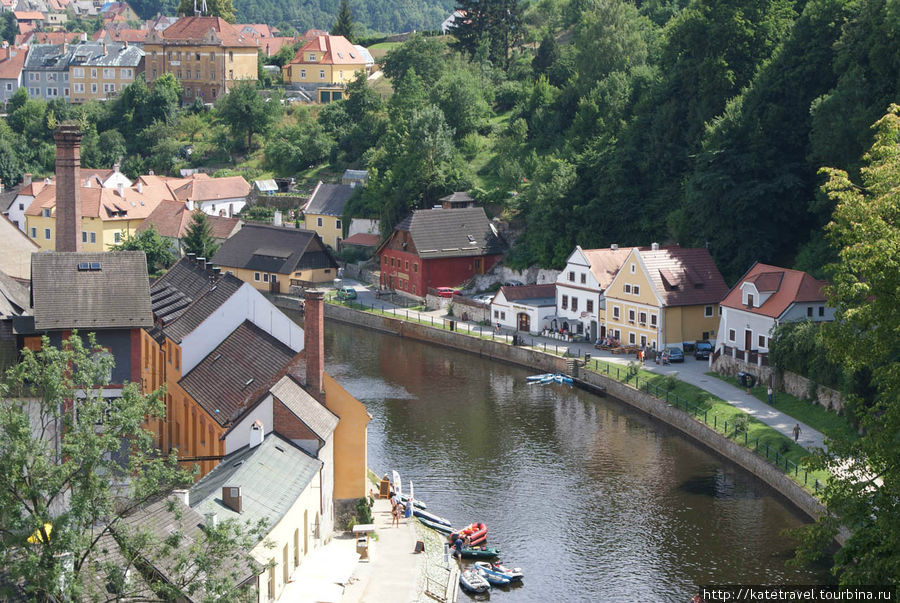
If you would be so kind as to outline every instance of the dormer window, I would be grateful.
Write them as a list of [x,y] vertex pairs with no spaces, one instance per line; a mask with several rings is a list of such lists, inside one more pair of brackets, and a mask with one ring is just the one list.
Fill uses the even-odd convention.
[[49,208],[46,208],[42,209],[42,216],[45,217],[50,217],[51,215],[51,209]]
[[754,295],[752,294],[748,294],[747,299],[747,306],[750,307],[755,307],[754,301]]
[[314,53],[310,53],[308,56],[308,60],[310,61],[314,61],[316,60],[316,56]]

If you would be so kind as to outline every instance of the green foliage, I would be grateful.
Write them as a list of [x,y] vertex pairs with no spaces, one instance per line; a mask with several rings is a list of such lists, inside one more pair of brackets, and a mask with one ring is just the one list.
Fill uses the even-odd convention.
[[355,41],[354,30],[354,24],[348,0],[341,0],[336,19],[330,33],[336,36],[342,36],[352,43]]
[[252,149],[252,136],[257,133],[265,133],[281,113],[281,104],[277,102],[267,102],[260,94],[254,83],[250,82],[241,82],[232,88],[230,92],[218,100],[215,107],[218,117],[226,123],[231,131],[233,137],[240,140],[246,137],[246,149]]
[[212,258],[215,254],[219,246],[212,237],[207,215],[202,211],[195,211],[185,234],[181,241],[184,252],[196,254],[196,257]]
[[444,57],[447,51],[446,46],[443,42],[433,37],[426,37],[420,34],[414,34],[401,45],[389,51],[385,57],[383,69],[385,75],[397,84],[411,69],[415,71],[428,87],[438,82],[445,67],[445,61]]
[[490,113],[490,108],[484,97],[483,87],[470,70],[456,70],[444,74],[432,89],[431,96],[432,102],[440,108],[448,125],[454,132],[457,140],[475,132],[482,128]]
[[248,221],[265,222],[272,222],[274,215],[274,209],[268,207],[257,205],[246,206],[241,213],[241,218]]
[[769,357],[770,363],[779,368],[799,374],[813,381],[835,389],[845,389],[850,385],[849,376],[842,365],[835,363],[828,358],[826,351],[826,335],[823,328],[823,324],[810,321],[783,322],[776,327],[771,335]]
[[[231,23],[235,23],[235,12],[232,0],[206,0],[207,12],[202,14],[205,16],[217,16],[222,18]],[[189,16],[193,16],[195,3],[194,0],[181,0],[177,9],[177,14]],[[203,3],[199,0],[196,3],[198,10]]]
[[671,373],[666,375],[663,380],[663,385],[665,390],[671,392],[677,387],[679,379],[678,381],[677,371],[676,373]]
[[148,273],[152,276],[158,276],[174,263],[175,259],[171,243],[159,234],[155,227],[151,227],[141,232],[128,236],[117,246],[113,247],[112,251],[143,251],[147,258]]
[[373,523],[373,519],[372,510],[367,499],[368,498],[361,498],[357,500],[356,506],[358,523],[365,524]]
[[12,11],[5,11],[0,14],[0,41],[6,41],[11,45],[15,45],[15,39],[18,32],[18,23],[16,18]]
[[456,8],[465,12],[466,19],[456,19],[450,33],[456,38],[458,47],[474,58],[479,52],[479,46],[485,45],[484,58],[492,63],[505,69],[509,67],[510,50],[520,42],[522,37],[522,20],[523,5],[517,0],[495,0],[488,3],[475,0],[458,0]]
[[309,116],[307,111],[300,114],[297,125],[287,125],[275,131],[270,138],[264,150],[265,166],[281,176],[288,176],[296,174],[312,166],[328,159],[335,144],[334,139],[326,133],[324,127]]

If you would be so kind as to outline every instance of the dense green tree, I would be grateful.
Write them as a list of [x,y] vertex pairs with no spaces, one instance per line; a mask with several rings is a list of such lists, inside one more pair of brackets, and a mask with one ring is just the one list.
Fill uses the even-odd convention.
[[132,234],[126,237],[120,244],[113,247],[113,251],[142,251],[146,254],[148,271],[151,276],[159,275],[172,265],[175,260],[171,242],[159,234],[155,227],[151,227],[141,232]]
[[16,18],[12,11],[3,11],[0,15],[0,41],[6,41],[11,45],[15,45],[15,39],[18,32],[18,23]]
[[494,0],[490,2],[481,2],[477,0],[459,0],[456,9],[465,12],[466,18],[455,20],[450,33],[456,38],[459,48],[471,56],[475,55],[479,46],[483,41],[487,41],[488,49],[488,59],[495,65],[506,69],[509,65],[510,50],[523,39],[523,7],[519,0]]
[[446,64],[445,56],[447,51],[446,44],[434,37],[427,37],[420,34],[414,34],[401,45],[390,50],[384,58],[383,72],[394,82],[399,82],[409,70],[414,69],[420,78],[429,86],[433,85],[441,76]]
[[204,257],[208,259],[212,257],[218,249],[218,245],[212,237],[208,220],[206,214],[201,211],[195,211],[192,217],[192,220],[188,227],[185,235],[182,239],[182,246],[185,253],[194,253],[198,257]]
[[454,130],[456,139],[460,140],[468,134],[478,131],[485,123],[491,112],[480,83],[469,70],[456,70],[446,73],[434,86],[431,93],[432,103],[438,106],[442,111],[449,127]]
[[[230,23],[235,23],[235,11],[233,5],[232,0],[205,0],[207,10],[201,13],[205,16],[216,16],[222,18]],[[178,15],[195,16],[195,6],[197,11],[201,11],[204,0],[180,0],[177,10]]]
[[352,43],[355,41],[354,30],[354,24],[352,15],[349,4],[349,0],[341,0],[338,10],[338,14],[330,32],[332,35],[344,37]]
[[295,175],[312,166],[327,160],[335,143],[322,126],[310,117],[306,117],[297,124],[285,126],[275,131],[267,143],[264,152],[265,166],[282,176]]
[[15,185],[21,180],[24,173],[23,166],[14,144],[5,136],[0,136],[0,181],[6,187],[10,187]]
[[537,51],[532,61],[532,68],[536,74],[541,74],[548,75],[551,68],[560,60],[561,52],[555,36],[552,32],[547,32],[542,39]]
[[281,114],[281,103],[265,101],[253,82],[242,82],[237,85],[226,95],[220,98],[216,104],[216,110],[218,117],[228,125],[233,137],[240,139],[246,138],[246,149],[252,149],[252,138],[254,134],[266,132]]
[[829,455],[820,457],[820,465],[830,468],[833,476],[825,488],[824,499],[829,511],[816,525],[804,530],[806,538],[802,556],[820,554],[840,525],[848,527],[851,535],[834,556],[834,570],[843,585],[878,584],[900,586],[900,524],[897,520],[900,495],[900,395],[900,312],[900,270],[897,265],[897,251],[900,247],[900,198],[896,195],[900,172],[900,107],[892,104],[887,114],[875,124],[874,144],[865,156],[859,182],[853,181],[845,170],[824,169],[826,192],[836,205],[832,221],[827,227],[828,237],[838,251],[839,262],[833,265],[829,301],[836,309],[835,321],[826,327],[829,332],[825,340],[832,360],[852,371],[870,373],[875,392],[872,400],[851,400],[863,433],[858,439],[836,438],[829,441]]

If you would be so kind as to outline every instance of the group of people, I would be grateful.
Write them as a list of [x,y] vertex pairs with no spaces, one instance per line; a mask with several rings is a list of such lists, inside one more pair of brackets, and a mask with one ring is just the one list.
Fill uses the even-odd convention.
[[395,525],[399,527],[400,518],[404,515],[408,518],[411,514],[413,502],[411,498],[408,498],[405,504],[392,489],[390,492],[389,498],[391,505],[391,511],[392,519],[391,528]]
[[608,336],[602,338],[597,341],[597,345],[603,347],[617,347],[621,344],[617,338],[608,335]]
[[448,536],[451,541],[451,547],[453,550],[453,555],[459,559],[462,559],[462,553],[464,548],[469,548],[471,545],[471,540],[470,536],[453,532]]

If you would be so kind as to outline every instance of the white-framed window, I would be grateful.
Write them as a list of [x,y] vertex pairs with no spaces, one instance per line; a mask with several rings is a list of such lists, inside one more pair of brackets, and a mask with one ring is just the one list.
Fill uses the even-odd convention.
[[314,53],[310,53],[308,56],[308,60],[310,61],[314,61],[316,60],[316,56]]
[[635,312],[633,309],[629,309],[628,314],[628,319],[630,323],[634,323],[635,319]]
[[569,271],[568,274],[568,280],[571,282],[575,282],[575,275],[574,271]]
[[75,93],[84,93],[85,91],[85,87],[84,83],[75,83],[74,85],[74,89]]
[[8,91],[12,91],[12,83],[9,83],[9,81],[6,85],[6,90]]
[[624,287],[624,292],[630,294],[632,290],[632,288],[630,284],[625,284]]
[[306,79],[306,69],[301,69],[300,72],[300,78],[302,79]]
[[499,310],[494,309],[494,318],[499,318]]
[[630,271],[633,275],[636,271],[636,266],[633,262],[630,266]]
[[77,68],[73,68],[73,77],[78,78],[83,78],[85,72],[83,67],[75,67]]
[[51,209],[49,208],[43,208],[42,211],[42,216],[45,217],[50,217],[51,215]]
[[37,237],[37,231],[36,227],[32,227],[31,226],[30,233],[31,238],[36,239]]
[[86,230],[81,232],[82,237],[82,241],[83,243],[87,243],[88,239]]
[[561,301],[561,308],[565,310],[566,309],[568,309],[568,295],[563,295]]
[[48,82],[51,81],[57,81],[58,76],[59,75],[53,72],[48,72],[46,78]]
[[736,338],[736,333],[734,329],[729,329],[729,341],[730,341],[734,342]]
[[195,70],[195,78],[196,80],[200,80],[201,78],[200,70]]
[[259,282],[260,280],[260,273],[258,272],[254,272],[254,281]]
[[638,285],[634,285],[633,288],[633,294],[635,295],[639,295],[640,293],[640,286]]
[[574,296],[573,295],[571,299],[572,303],[572,308],[571,308],[573,312],[578,310],[578,298]]
[[24,203],[19,203],[19,210],[24,210]]
[[650,317],[650,325],[654,327],[657,325],[657,315],[655,314],[651,314]]
[[64,95],[65,97],[69,97],[70,95],[70,90],[67,86],[65,89],[64,87]]
[[118,231],[114,233],[114,242],[117,244],[121,242],[121,233],[122,232]]
[[103,68],[102,71],[102,77],[105,79],[115,79],[116,75],[115,74],[115,69],[113,68]]
[[584,273],[580,273],[580,280],[581,284],[586,284],[586,274]]
[[98,72],[96,68],[92,68],[90,73],[92,79],[96,79],[97,77]]
[[269,283],[269,273],[263,273],[263,282]]
[[96,243],[96,232],[90,232],[89,235],[90,239],[90,243]]
[[32,97],[40,97],[40,88],[32,87],[33,88],[29,88],[29,95]]
[[320,79],[323,80],[325,79],[325,70],[320,70],[319,75]]
[[58,95],[58,88],[54,87],[48,87],[47,90],[47,96],[50,97],[57,97]]
[[613,316],[614,320],[618,320],[620,317],[620,308],[617,306],[613,306],[612,311],[613,309]]
[[133,77],[133,69],[131,68],[125,68],[121,69],[120,77],[124,79],[132,79]]
[[186,72],[185,77],[185,79],[191,79],[191,70],[188,69]]
[[639,323],[643,325],[646,324],[647,320],[647,316],[646,312],[640,312],[639,315]]
[[713,317],[714,315],[714,309],[712,305],[709,305],[704,307],[704,316],[707,317]]
[[631,332],[630,334],[629,332],[629,344],[633,345],[634,343],[635,345],[635,333]]
[[40,73],[30,72],[29,73],[29,81],[40,81]]
[[92,94],[96,94],[98,91],[98,87],[97,83],[91,83],[91,92]]
[[322,227],[323,225],[323,219],[322,217],[318,217],[317,220],[317,225],[318,227]]
[[767,347],[766,342],[766,336],[761,334],[758,337],[758,347],[761,348],[765,348]]
[[46,240],[50,240],[51,238],[51,229],[49,228],[45,228],[44,231],[44,235]]
[[152,75],[153,79],[156,79],[157,77],[157,70],[155,67],[152,71]]
[[103,86],[103,90],[105,93],[114,92],[116,91],[116,84],[114,83],[104,83]]
[[823,306],[819,306],[818,309],[818,316],[820,317],[824,317],[825,315],[825,307]]

